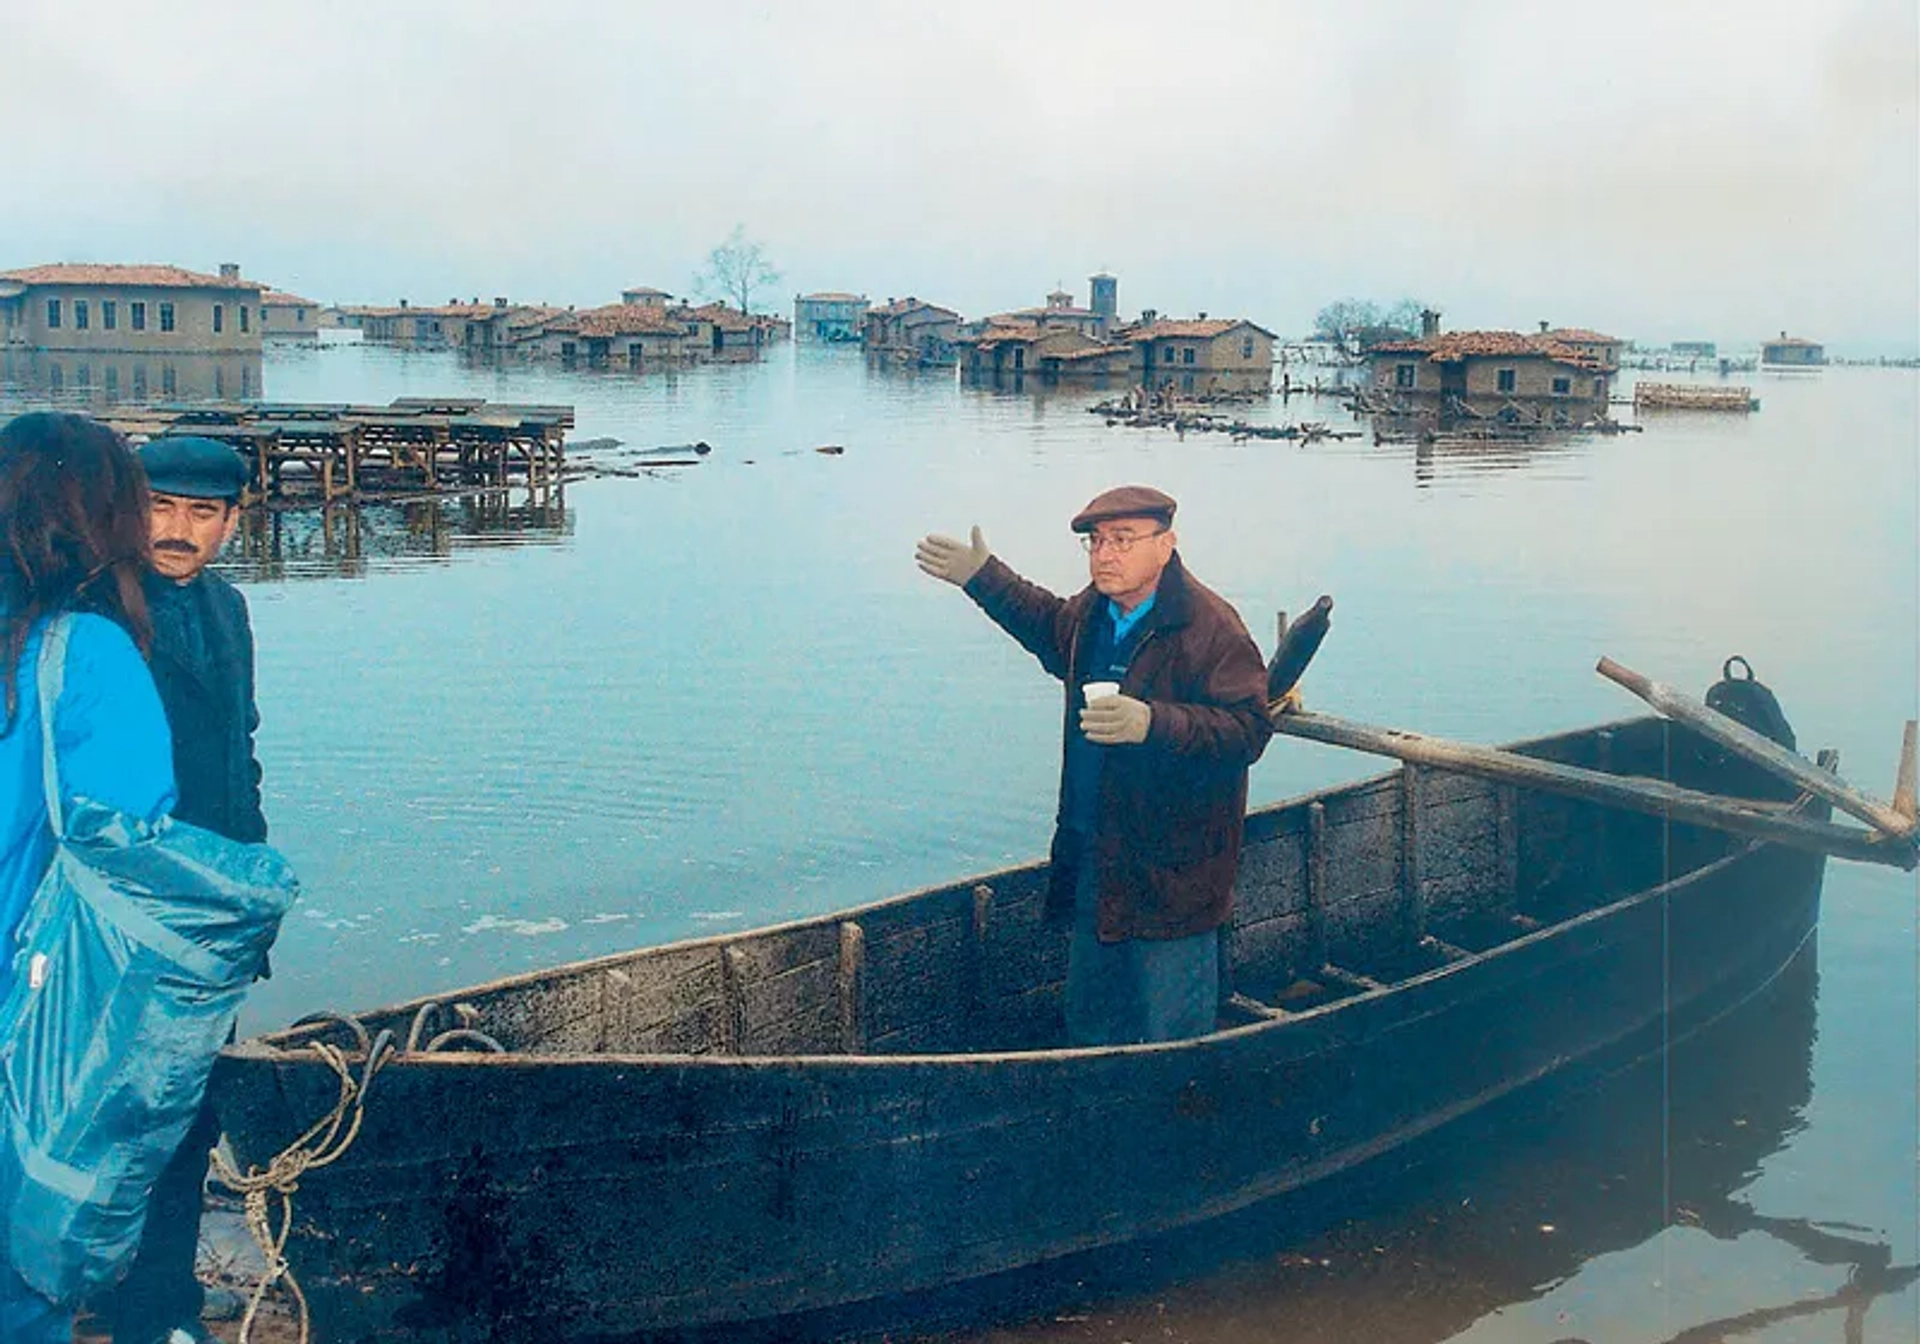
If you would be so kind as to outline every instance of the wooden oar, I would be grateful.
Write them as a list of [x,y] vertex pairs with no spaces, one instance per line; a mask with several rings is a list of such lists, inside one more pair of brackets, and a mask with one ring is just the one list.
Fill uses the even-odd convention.
[[1626,688],[1667,717],[1681,723],[1863,821],[1898,841],[1915,839],[1916,822],[1852,787],[1836,776],[1820,771],[1811,763],[1689,695],[1602,657],[1596,669],[1601,675]]
[[1648,778],[1615,775],[1539,759],[1497,749],[1362,724],[1316,713],[1290,712],[1271,716],[1278,733],[1602,803],[1818,853],[1912,870],[1920,859],[1912,845],[1888,843],[1860,829],[1776,811],[1762,804],[1724,798]]
[[1893,810],[1911,822],[1920,819],[1920,804],[1917,799],[1920,789],[1916,782],[1920,777],[1920,768],[1916,764],[1916,732],[1920,725],[1910,719],[1905,723],[1902,752],[1896,775],[1896,784],[1891,803]]

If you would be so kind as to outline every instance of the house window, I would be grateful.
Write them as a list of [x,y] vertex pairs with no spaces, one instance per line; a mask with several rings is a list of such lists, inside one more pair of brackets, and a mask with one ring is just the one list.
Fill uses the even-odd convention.
[[1396,387],[1407,389],[1413,388],[1416,384],[1416,365],[1409,363],[1396,364],[1394,382]]
[[109,400],[117,400],[119,393],[119,370],[117,365],[109,364],[104,371],[105,387],[106,394]]
[[260,309],[259,320],[263,331],[269,326],[269,318],[268,309],[264,306]]
[[305,308],[297,308],[295,312],[297,324],[304,324],[305,316]]
[[1176,350],[1174,346],[1170,344],[1166,347],[1163,358],[1165,362],[1171,364],[1176,362],[1177,358]]
[[217,334],[222,332],[224,328],[224,305],[215,303],[212,307],[212,331]]
[[1186,364],[1190,365],[1195,363],[1195,347],[1185,347],[1182,352],[1182,362]]
[[1014,356],[1014,367],[1016,371],[1023,370],[1024,366],[1024,348],[1016,347],[1013,352]]
[[240,305],[237,310],[239,319],[240,332],[245,333],[250,330],[250,310],[244,305]]
[[102,301],[100,306],[101,310],[102,326],[105,330],[117,330],[117,304],[114,300]]
[[1252,359],[1254,356],[1254,342],[1253,337],[1249,336],[1243,339],[1241,352],[1243,359]]
[[[175,318],[174,305],[169,302],[163,302],[158,305],[158,314],[159,330],[163,333],[172,333],[175,329]],[[171,369],[167,369],[166,374],[171,375]]]
[[1606,395],[1606,381],[1603,377],[1594,379],[1593,388],[1593,397],[1597,400],[1605,399]]
[[[161,374],[161,390],[163,396],[172,396],[176,394],[177,388],[177,379],[175,366],[167,364],[162,367]],[[162,305],[163,312],[171,308],[171,305]],[[171,330],[171,327],[163,327],[164,330]]]
[[132,395],[137,400],[144,400],[148,394],[148,375],[147,366],[143,363],[134,365],[132,383]]
[[48,299],[46,305],[46,324],[49,329],[57,329],[61,327],[62,311],[62,305],[60,299]]
[[1552,380],[1552,391],[1554,395],[1562,396],[1570,394],[1570,377],[1557,377]]
[[132,330],[143,332],[146,328],[146,304],[142,301],[130,302],[130,318]]
[[89,302],[85,300],[75,300],[73,313],[75,330],[82,330],[88,329],[90,322]]
[[1497,375],[1497,390],[1506,393],[1510,393],[1516,390],[1516,371],[1511,368],[1498,370]]

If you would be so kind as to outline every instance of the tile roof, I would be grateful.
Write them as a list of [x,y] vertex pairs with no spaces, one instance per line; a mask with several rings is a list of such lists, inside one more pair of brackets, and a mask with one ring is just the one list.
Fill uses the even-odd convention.
[[1037,325],[1025,323],[1009,323],[995,322],[990,319],[989,325],[976,336],[963,342],[984,349],[1006,344],[1029,343],[1039,339],[1047,333]]
[[1438,363],[1458,362],[1470,358],[1517,358],[1540,357],[1586,369],[1599,368],[1598,363],[1592,357],[1546,334],[1531,334],[1509,331],[1460,331],[1444,333],[1434,337],[1382,342],[1368,348],[1368,354],[1420,354]]
[[910,296],[871,310],[874,315],[886,317],[891,316],[900,316],[920,310],[930,310],[957,318],[959,314],[953,310]]
[[584,337],[599,338],[631,335],[686,336],[686,323],[660,309],[642,305],[617,303],[592,309],[578,311],[554,322],[552,330],[574,330]]
[[1124,338],[1130,341],[1144,341],[1156,339],[1211,339],[1244,324],[1270,337],[1274,334],[1245,319],[1209,319],[1191,320],[1161,319],[1147,325],[1134,327],[1124,332]]
[[843,292],[824,291],[812,293],[801,296],[802,301],[829,302],[866,302],[864,296]]
[[287,292],[268,288],[263,290],[261,297],[262,305],[321,307],[316,301]]
[[673,297],[669,292],[651,287],[639,286],[621,290],[623,295],[628,294],[644,296]]
[[706,322],[722,331],[747,331],[761,325],[760,320],[753,315],[734,310],[722,302],[718,301],[681,310],[681,316]]
[[1571,343],[1620,343],[1619,338],[1588,329],[1574,328],[1555,328],[1545,334],[1559,341]]
[[171,265],[128,264],[59,263],[0,272],[0,280],[10,280],[29,285],[114,285],[130,287],[171,288],[265,289],[259,282],[242,279],[228,279]]

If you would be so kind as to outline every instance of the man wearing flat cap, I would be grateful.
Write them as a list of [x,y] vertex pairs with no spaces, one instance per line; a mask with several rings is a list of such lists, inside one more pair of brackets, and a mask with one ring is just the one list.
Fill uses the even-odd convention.
[[[154,630],[150,669],[169,721],[179,794],[173,817],[245,843],[263,842],[267,834],[254,741],[259,720],[255,700],[253,637],[245,598],[230,583],[207,569],[235,531],[249,471],[244,459],[227,444],[198,436],[167,436],[152,440],[139,451],[152,497],[152,567],[144,584]],[[208,1152],[218,1138],[218,1124],[209,1106],[204,1109],[152,1191],[142,1243],[109,1311],[115,1344],[192,1344],[212,1338],[201,1323],[205,1292],[193,1274]]]
[[1123,486],[1097,495],[1070,523],[1089,555],[1090,586],[1065,599],[1021,577],[992,554],[977,526],[968,541],[934,535],[920,541],[915,558],[923,572],[957,585],[1064,685],[1063,762],[1047,907],[1050,917],[1071,921],[1065,1011],[1072,1045],[1105,1045],[1181,1039],[1214,1031],[1218,1013],[1219,929],[1229,917],[1245,815],[1248,771],[1271,737],[1263,659],[1233,607],[1184,570],[1172,525],[1177,503],[1149,486]]

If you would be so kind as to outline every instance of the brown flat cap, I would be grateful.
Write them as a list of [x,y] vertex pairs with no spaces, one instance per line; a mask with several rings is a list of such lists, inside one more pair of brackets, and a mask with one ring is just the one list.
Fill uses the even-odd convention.
[[1095,497],[1071,520],[1071,529],[1077,533],[1088,533],[1099,522],[1118,518],[1143,517],[1158,519],[1163,525],[1170,526],[1177,506],[1173,498],[1160,491],[1147,486],[1129,485],[1111,489]]

